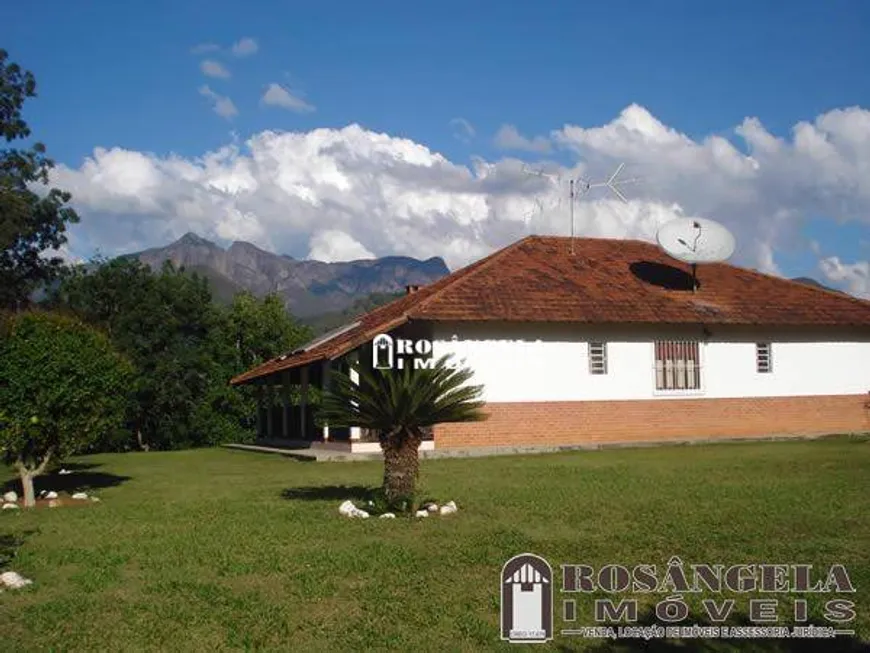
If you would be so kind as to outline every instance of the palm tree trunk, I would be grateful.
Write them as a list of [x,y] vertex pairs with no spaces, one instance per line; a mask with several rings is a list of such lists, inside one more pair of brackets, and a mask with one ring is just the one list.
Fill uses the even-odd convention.
[[422,438],[420,434],[409,431],[401,431],[387,434],[380,442],[384,453],[384,476],[383,487],[386,501],[391,507],[398,508],[400,504],[406,503],[404,510],[410,510],[414,508],[414,495],[419,472],[419,458],[418,451]]

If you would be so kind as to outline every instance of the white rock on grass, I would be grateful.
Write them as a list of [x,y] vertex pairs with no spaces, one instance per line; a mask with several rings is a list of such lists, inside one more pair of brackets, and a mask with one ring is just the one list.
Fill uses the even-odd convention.
[[435,513],[439,511],[439,507],[436,503],[431,503],[426,506],[426,510],[431,513]]
[[54,508],[58,506],[59,504],[60,503],[56,500],[50,500],[48,503],[48,507],[50,508]]
[[58,497],[58,493],[54,491],[50,491],[45,494],[43,498],[50,500],[57,499]]
[[84,500],[88,499],[88,495],[86,493],[82,492],[77,492],[79,493],[74,493],[71,497],[72,499],[79,500]]
[[388,512],[388,513],[381,514],[379,518],[383,519],[386,518],[394,518],[397,516],[393,513]]
[[23,577],[15,571],[9,571],[0,574],[0,583],[11,589],[18,589],[28,585],[32,584],[32,581]]
[[2,507],[2,510],[20,509],[19,508],[19,506],[15,503],[4,503]]
[[10,491],[3,494],[3,501],[9,503],[13,503],[17,502],[18,498],[17,492]]
[[369,513],[358,508],[354,505],[352,501],[348,500],[340,504],[339,513],[344,516],[354,518],[369,518]]
[[426,517],[428,517],[429,513],[427,510],[422,510],[422,509],[416,511],[415,516],[419,518]]
[[91,496],[90,499],[93,502],[99,502],[101,501],[100,498],[93,496]]
[[351,516],[354,511],[357,510],[352,501],[347,500],[339,506],[339,513],[344,516]]
[[67,475],[72,474],[72,472],[68,470],[64,469],[62,469],[58,472],[60,476],[61,475]]

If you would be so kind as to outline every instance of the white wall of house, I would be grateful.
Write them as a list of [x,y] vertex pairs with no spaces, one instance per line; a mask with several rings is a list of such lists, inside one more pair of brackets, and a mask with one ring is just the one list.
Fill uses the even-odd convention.
[[[700,328],[685,329],[612,327],[602,328],[552,324],[461,324],[435,323],[432,330],[433,352],[436,356],[452,352],[476,372],[472,382],[484,385],[484,400],[492,402],[664,399],[691,396],[718,398],[859,394],[870,392],[870,331],[834,334],[830,332],[782,331],[712,328],[705,341]],[[700,340],[701,390],[656,391],[654,340],[685,339]],[[607,374],[595,375],[589,371],[589,341],[607,342]],[[772,342],[772,373],[758,373],[756,364],[756,342]]]

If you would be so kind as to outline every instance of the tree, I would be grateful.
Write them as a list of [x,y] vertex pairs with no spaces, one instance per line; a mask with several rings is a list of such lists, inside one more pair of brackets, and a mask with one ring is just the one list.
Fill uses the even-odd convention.
[[[271,294],[259,299],[247,290],[236,294],[230,304],[219,309],[221,314],[219,326],[213,331],[213,346],[220,368],[215,368],[215,378],[220,380],[211,389],[200,419],[209,425],[209,432],[227,442],[232,433],[237,440],[249,440],[255,437],[254,427],[257,403],[253,387],[233,388],[227,383],[229,379],[259,364],[291,351],[313,337],[310,328],[299,323],[287,310],[279,295]],[[317,400],[313,388],[309,395],[309,400]]]
[[259,300],[247,290],[235,295],[227,314],[227,333],[236,351],[241,372],[289,351],[292,348],[312,338],[311,330],[295,321],[287,311],[279,295],[271,294]]
[[442,356],[429,368],[395,370],[359,369],[359,383],[354,382],[348,374],[337,372],[332,373],[332,387],[323,397],[319,419],[334,426],[358,426],[376,431],[384,454],[384,471],[383,490],[387,503],[394,509],[410,509],[414,507],[414,497],[419,471],[419,448],[427,428],[443,423],[480,421],[486,418],[482,410],[482,385],[467,385],[474,374],[467,368],[455,368],[448,364],[449,356]]
[[27,508],[35,505],[33,479],[44,472],[49,462],[79,453],[106,432],[118,427],[122,421],[133,367],[114,348],[106,335],[73,317],[51,312],[30,311],[3,317],[4,336],[0,345],[0,405],[4,413],[0,416],[0,448],[6,463],[12,465],[19,474]]
[[200,444],[205,435],[196,423],[197,407],[215,380],[210,373],[213,353],[210,348],[212,332],[218,324],[218,309],[213,305],[207,281],[195,275],[187,275],[167,261],[158,274],[136,259],[121,258],[97,263],[90,269],[80,267],[65,275],[60,285],[50,296],[49,305],[68,309],[85,321],[106,330],[117,348],[131,360],[136,370],[127,417],[130,431],[135,435],[139,448],[174,449]]
[[[107,332],[117,348],[135,364],[136,373],[128,414],[129,432],[135,436],[138,448],[174,449],[248,439],[252,434],[251,416],[255,413],[255,401],[249,388],[239,393],[229,386],[227,380],[256,364],[286,352],[310,337],[310,332],[294,320],[278,297],[272,296],[259,300],[248,293],[239,294],[229,308],[214,304],[207,279],[167,264],[157,273],[134,258],[120,258],[71,269],[51,295],[47,305],[65,308]],[[123,449],[131,443],[105,442],[106,448]]]
[[[49,172],[55,163],[46,156],[46,149],[42,143],[36,143],[28,149],[0,149],[0,307],[14,308],[28,303],[30,295],[36,288],[56,278],[64,262],[60,257],[44,258],[40,255],[46,250],[59,248],[67,242],[65,232],[67,223],[76,223],[80,220],[74,210],[65,205],[72,199],[69,193],[52,188],[41,195],[32,190],[38,185],[49,186]],[[31,131],[22,117],[22,110],[25,100],[36,96],[36,82],[32,73],[23,71],[16,63],[8,63],[8,53],[0,48],[0,134],[7,143],[30,137]]]

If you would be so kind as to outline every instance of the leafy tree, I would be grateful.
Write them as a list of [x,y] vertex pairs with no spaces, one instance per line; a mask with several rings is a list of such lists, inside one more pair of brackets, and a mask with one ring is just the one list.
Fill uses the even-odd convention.
[[81,452],[104,433],[118,427],[123,418],[132,367],[114,348],[106,335],[72,317],[54,313],[30,311],[4,317],[4,336],[0,345],[0,404],[4,413],[0,416],[0,448],[6,463],[12,465],[20,476],[26,507],[35,506],[33,479],[43,473],[50,461]]
[[[136,373],[128,414],[128,431],[136,436],[138,447],[165,449],[212,445],[227,441],[250,439],[255,403],[250,388],[238,393],[227,384],[229,379],[252,366],[295,347],[310,336],[308,329],[297,324],[277,296],[259,300],[248,293],[238,295],[229,308],[214,304],[207,279],[167,264],[157,273],[134,258],[121,258],[71,270],[51,295],[48,305],[68,308],[87,321],[106,330],[119,350],[126,354],[135,365]],[[123,443],[104,441],[103,446],[116,449],[124,448]]]
[[[245,291],[235,295],[231,304],[222,310],[221,327],[215,331],[216,349],[222,352],[223,372],[220,385],[213,392],[210,405],[213,409],[209,416],[212,421],[226,415],[235,425],[242,424],[244,428],[243,434],[236,434],[244,439],[251,439],[255,435],[253,430],[257,405],[253,387],[232,388],[227,384],[227,380],[257,365],[290,351],[311,339],[312,333],[310,328],[299,323],[286,309],[280,297],[272,294],[260,299]],[[309,401],[317,401],[316,393],[313,388],[309,390]],[[273,401],[280,400],[275,394]],[[213,429],[221,430],[216,424]]]
[[86,321],[105,329],[115,344],[135,365],[136,372],[127,423],[140,448],[177,449],[199,443],[201,433],[193,419],[196,407],[213,379],[209,377],[210,362],[209,339],[218,319],[206,281],[196,275],[187,275],[167,262],[157,275],[136,259],[120,258],[98,264],[91,270],[80,267],[64,277],[59,287],[51,294],[50,305],[67,308]]
[[236,351],[240,372],[287,352],[292,348],[312,338],[311,329],[296,322],[287,311],[279,295],[271,294],[259,300],[248,291],[236,294],[228,310],[227,317],[228,335],[231,339]]
[[[12,308],[27,304],[31,292],[39,286],[56,278],[64,263],[60,257],[46,258],[39,256],[46,250],[59,248],[67,242],[65,232],[67,223],[77,223],[79,219],[76,213],[66,205],[71,198],[69,193],[52,188],[41,195],[33,191],[37,185],[49,186],[49,170],[55,165],[46,155],[44,144],[36,143],[28,149],[0,148],[0,307]],[[0,48],[0,134],[6,143],[30,137],[31,131],[21,115],[25,100],[36,96],[36,82],[32,73],[23,71],[17,64],[8,62],[8,53]]]
[[482,386],[467,385],[473,374],[468,368],[455,368],[448,364],[449,356],[442,356],[429,368],[396,370],[360,369],[358,385],[347,373],[335,372],[332,376],[333,387],[324,396],[320,411],[320,419],[334,426],[358,426],[376,431],[384,454],[384,472],[383,489],[386,501],[393,508],[406,510],[414,507],[414,497],[419,471],[419,449],[426,429],[440,423],[483,421]]

